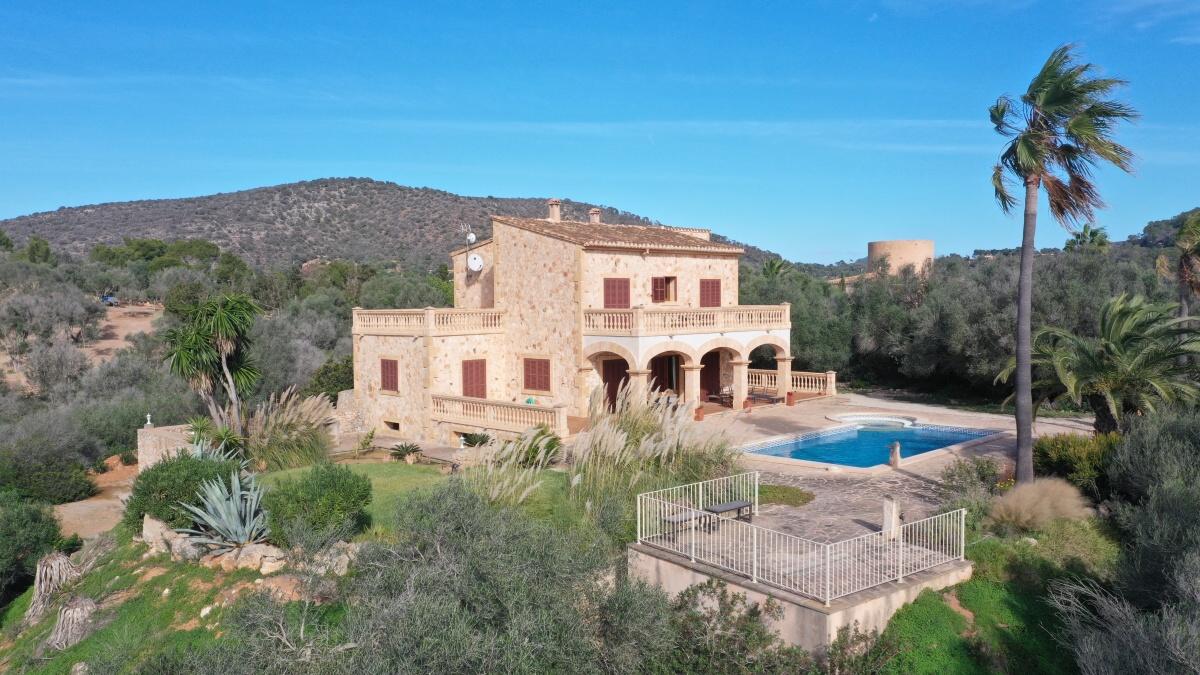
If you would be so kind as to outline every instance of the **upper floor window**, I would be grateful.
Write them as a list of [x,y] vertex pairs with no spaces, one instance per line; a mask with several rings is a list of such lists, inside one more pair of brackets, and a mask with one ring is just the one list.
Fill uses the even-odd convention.
[[603,290],[604,292],[604,309],[628,309],[630,306],[630,280],[627,278],[605,278]]
[[676,277],[652,277],[651,282],[651,299],[653,303],[671,302],[677,300],[677,281]]
[[482,359],[462,360],[462,394],[465,397],[480,398],[487,399],[487,387],[486,360]]
[[721,279],[700,279],[700,307],[720,307],[722,303],[721,300]]
[[394,359],[380,359],[381,385],[381,389],[385,391],[398,391],[398,362]]
[[550,360],[543,358],[523,358],[523,364],[524,378],[523,389],[528,391],[551,392]]

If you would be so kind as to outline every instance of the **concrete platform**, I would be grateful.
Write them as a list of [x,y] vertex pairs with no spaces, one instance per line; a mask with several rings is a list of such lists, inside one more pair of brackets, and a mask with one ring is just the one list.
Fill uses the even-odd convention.
[[643,581],[657,585],[673,597],[690,586],[714,579],[724,581],[732,592],[745,594],[748,601],[761,603],[771,598],[780,604],[784,616],[771,623],[784,641],[816,653],[822,652],[835,639],[840,628],[857,624],[861,631],[883,630],[896,611],[914,600],[924,589],[939,590],[964,582],[972,576],[973,564],[965,560],[949,562],[928,570],[910,575],[902,582],[890,582],[836,599],[826,607],[823,602],[760,583],[755,583],[744,577],[673,554],[651,546],[632,544],[626,548],[630,573]]

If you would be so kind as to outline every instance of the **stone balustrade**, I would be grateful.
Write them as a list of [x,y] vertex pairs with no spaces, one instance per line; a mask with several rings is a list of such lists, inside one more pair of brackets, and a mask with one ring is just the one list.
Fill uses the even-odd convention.
[[636,336],[643,335],[666,335],[754,330],[790,329],[790,308],[788,304],[758,306],[746,305],[712,308],[651,308],[637,307],[629,309],[587,309],[584,313],[584,333],[590,335]]
[[544,425],[564,438],[568,434],[566,406],[546,407],[458,396],[434,394],[432,398],[432,420],[478,427],[483,430],[495,430],[520,433],[530,428]]
[[432,308],[405,310],[392,309],[370,310],[355,308],[352,313],[354,334],[381,335],[433,335],[437,336],[500,333],[503,329],[503,311],[494,309],[472,309]]
[[[790,371],[790,391],[804,393],[814,393],[822,395],[836,395],[836,373],[832,371],[826,372],[816,372]],[[756,388],[762,388],[774,391],[778,391],[778,372],[773,370],[749,369],[747,373],[747,382],[749,387]]]

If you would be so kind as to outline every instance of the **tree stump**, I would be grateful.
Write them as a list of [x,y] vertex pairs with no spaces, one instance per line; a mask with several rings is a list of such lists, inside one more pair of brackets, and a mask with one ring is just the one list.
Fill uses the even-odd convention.
[[23,620],[24,625],[29,626],[40,620],[50,608],[55,594],[67,584],[81,576],[83,571],[61,552],[54,552],[43,557],[36,566],[33,597]]
[[45,645],[54,650],[62,651],[71,647],[87,637],[91,627],[93,615],[97,609],[96,603],[88,597],[74,597],[59,610],[57,622]]

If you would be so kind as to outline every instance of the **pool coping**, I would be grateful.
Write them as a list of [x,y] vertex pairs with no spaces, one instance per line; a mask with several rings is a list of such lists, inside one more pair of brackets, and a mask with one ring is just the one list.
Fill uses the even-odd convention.
[[[862,414],[826,418],[844,423],[821,429],[780,435],[743,444],[737,448],[745,460],[796,468],[806,468],[822,470],[833,473],[850,473],[864,475],[875,475],[885,473],[951,453],[960,452],[1010,434],[1009,431],[921,422],[919,418],[908,416],[882,414],[878,415]],[[910,422],[906,426],[921,426],[949,430],[961,430],[984,433],[978,437],[902,459],[899,466],[894,468],[886,463],[865,467],[856,467],[828,462],[823,462],[755,453],[754,449],[776,444],[835,434],[843,431],[858,428],[859,422],[846,422],[846,417],[857,417]]]

